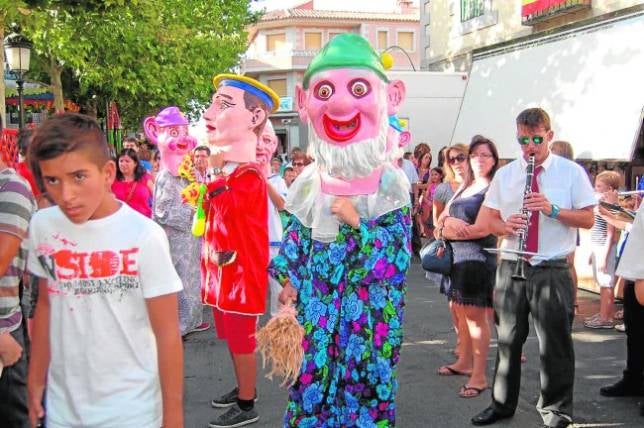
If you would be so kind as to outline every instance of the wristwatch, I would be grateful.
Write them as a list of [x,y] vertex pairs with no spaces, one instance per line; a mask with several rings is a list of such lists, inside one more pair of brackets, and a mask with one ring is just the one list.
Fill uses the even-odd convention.
[[557,218],[560,212],[560,208],[555,204],[551,204],[551,212],[548,217],[555,219]]
[[222,168],[217,167],[213,167],[211,170],[211,175],[216,176],[218,176],[223,175],[223,171]]

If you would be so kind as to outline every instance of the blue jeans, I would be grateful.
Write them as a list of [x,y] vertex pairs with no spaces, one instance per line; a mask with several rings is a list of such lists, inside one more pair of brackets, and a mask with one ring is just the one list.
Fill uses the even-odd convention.
[[27,342],[26,337],[26,331],[23,320],[23,324],[16,330],[11,333],[15,340],[22,346],[23,350],[21,357],[14,365],[3,368],[2,376],[0,378],[0,419],[3,428],[24,428],[29,426],[28,416],[27,393],[26,381],[27,379],[27,361],[28,347],[24,344]]

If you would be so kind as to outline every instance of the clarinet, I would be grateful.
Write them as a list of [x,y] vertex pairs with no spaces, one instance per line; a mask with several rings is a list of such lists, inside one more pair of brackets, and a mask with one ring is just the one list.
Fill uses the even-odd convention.
[[[526,168],[526,180],[524,190],[523,206],[521,212],[529,221],[531,212],[525,208],[525,198],[531,193],[533,176],[534,176],[535,160],[535,155],[531,153],[528,159],[528,164]],[[517,261],[514,272],[511,279],[524,281],[526,280],[525,271],[525,263],[526,261],[524,256],[518,255]],[[519,237],[518,250],[522,252],[526,251],[526,244],[528,236],[528,228],[526,227],[519,232]]]

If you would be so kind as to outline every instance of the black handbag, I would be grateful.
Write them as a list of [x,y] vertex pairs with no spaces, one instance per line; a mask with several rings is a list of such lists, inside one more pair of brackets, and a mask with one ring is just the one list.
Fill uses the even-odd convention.
[[420,253],[421,263],[424,270],[445,275],[449,275],[451,271],[453,260],[453,251],[449,242],[443,239],[436,239],[421,249]]

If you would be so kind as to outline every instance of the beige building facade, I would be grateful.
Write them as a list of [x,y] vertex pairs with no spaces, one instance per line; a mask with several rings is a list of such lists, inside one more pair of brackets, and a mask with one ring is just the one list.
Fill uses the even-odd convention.
[[387,50],[394,58],[393,70],[402,71],[420,68],[419,8],[413,6],[412,1],[398,1],[397,8],[388,13],[321,10],[316,8],[316,1],[308,1],[290,9],[269,11],[254,25],[249,28],[249,47],[243,58],[241,71],[274,89],[281,99],[279,111],[270,117],[280,141],[279,151],[285,153],[296,147],[306,148],[307,130],[299,120],[295,98],[295,86],[302,82],[304,73],[310,61],[330,39],[341,33],[350,32],[362,35],[380,52]]
[[644,9],[644,0],[587,0],[567,1],[572,7],[555,10],[533,23],[527,23],[522,17],[522,6],[527,0],[420,0],[422,36],[421,68],[430,71],[469,71],[473,54],[505,44],[566,30],[571,26],[582,26],[623,15],[623,17]]

